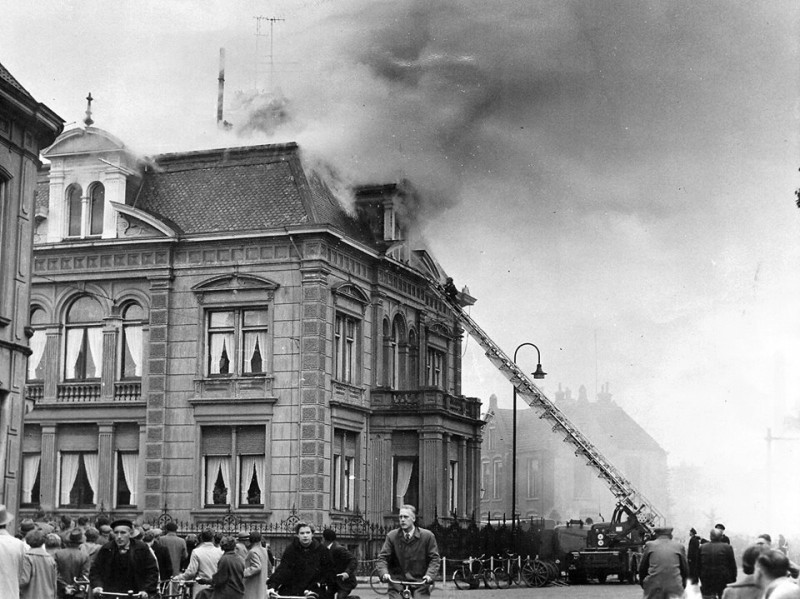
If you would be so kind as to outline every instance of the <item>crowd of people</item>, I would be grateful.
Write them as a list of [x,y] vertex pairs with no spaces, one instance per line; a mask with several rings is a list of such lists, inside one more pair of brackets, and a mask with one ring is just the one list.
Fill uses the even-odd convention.
[[741,554],[742,577],[738,576],[737,560],[723,524],[717,524],[710,532],[707,540],[699,536],[693,527],[690,531],[690,537],[686,548],[672,537],[672,528],[659,528],[654,531],[654,539],[646,543],[639,566],[639,576],[644,592],[644,599],[677,599],[688,595],[687,589],[697,587],[703,599],[800,599],[800,587],[798,583],[799,568],[789,559],[788,545],[781,535],[777,549],[772,548],[772,540],[769,534],[759,535]]
[[[8,525],[15,517],[0,504],[0,599],[100,599],[106,593],[130,593],[141,599],[153,599],[163,593],[176,597],[179,589],[190,581],[192,599],[265,599],[280,596],[302,596],[312,592],[320,599],[346,599],[356,587],[357,559],[347,548],[337,542],[335,530],[324,529],[320,539],[316,538],[313,524],[301,521],[294,526],[294,537],[275,568],[275,557],[259,531],[243,532],[233,537],[205,529],[197,536],[178,537],[176,523],[168,522],[163,531],[146,525],[137,526],[130,520],[122,518],[111,521],[101,516],[91,523],[84,517],[73,523],[68,517],[57,523],[21,521],[16,537],[9,534]],[[416,509],[406,504],[400,510],[400,527],[388,534],[378,559],[379,573],[390,584],[389,599],[399,599],[403,580],[423,582],[415,594],[428,595],[441,561],[433,533],[415,525]]]

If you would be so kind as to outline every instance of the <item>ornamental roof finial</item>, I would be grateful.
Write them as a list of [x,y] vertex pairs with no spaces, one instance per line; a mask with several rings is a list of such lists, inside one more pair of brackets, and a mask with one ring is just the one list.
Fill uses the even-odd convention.
[[90,91],[86,98],[87,102],[87,108],[85,114],[84,122],[87,127],[91,126],[94,122],[92,118],[91,104],[93,99]]

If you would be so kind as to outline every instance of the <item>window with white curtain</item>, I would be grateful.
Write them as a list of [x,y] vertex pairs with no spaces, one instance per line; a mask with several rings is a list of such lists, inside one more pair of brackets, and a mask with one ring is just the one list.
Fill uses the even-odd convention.
[[204,426],[201,430],[201,449],[203,464],[203,502],[206,507],[229,506],[236,508],[246,507],[265,506],[267,502],[266,445],[266,426]]
[[210,376],[259,375],[267,372],[269,348],[269,314],[267,309],[242,308],[229,310],[216,310],[207,312],[207,371]]
[[122,329],[122,349],[119,353],[121,358],[121,376],[125,379],[138,378],[142,377],[143,343],[143,322],[145,318],[145,312],[138,303],[129,303],[122,311],[123,320]]
[[37,306],[31,309],[30,320],[31,326],[33,329],[33,334],[29,342],[31,354],[28,358],[27,380],[32,381],[40,381],[44,379],[44,356],[47,338],[46,332],[43,327],[47,320],[45,311]]
[[406,504],[418,505],[418,461],[416,457],[398,457],[394,459],[394,507],[397,511],[401,505]]
[[429,347],[427,351],[426,360],[426,378],[427,385],[442,388],[444,387],[444,379],[443,375],[444,369],[445,355],[443,351]]
[[459,476],[458,461],[450,461],[448,475],[449,501],[449,513],[452,514],[457,512],[458,508],[458,496]]
[[137,485],[139,472],[139,456],[138,452],[122,451],[117,451],[117,457],[116,470],[117,474],[116,479],[116,494],[115,503],[117,507],[124,506],[136,506],[138,503]]
[[360,327],[360,320],[342,313],[337,313],[335,318],[334,339],[334,360],[335,368],[334,377],[341,382],[350,383],[358,383],[358,378],[357,370],[358,366],[358,346]]
[[40,477],[41,455],[37,454],[24,454],[22,468],[21,493],[20,503],[24,505],[37,506],[40,502]]
[[102,360],[103,338],[102,323],[103,313],[102,308],[98,302],[89,296],[82,296],[71,305],[67,314],[65,329],[66,327],[65,371],[64,375],[66,380],[86,380],[99,379],[102,375],[103,358]]
[[66,197],[68,220],[68,228],[67,235],[70,237],[81,237],[83,229],[83,213],[82,190],[80,185],[74,184],[69,186],[66,193]]
[[94,452],[62,452],[60,463],[60,487],[59,491],[60,505],[64,507],[82,508],[95,507],[98,479],[98,454]]
[[332,486],[332,509],[343,511],[352,511],[356,509],[356,496],[357,466],[356,454],[359,443],[359,437],[358,433],[335,428],[333,437]]

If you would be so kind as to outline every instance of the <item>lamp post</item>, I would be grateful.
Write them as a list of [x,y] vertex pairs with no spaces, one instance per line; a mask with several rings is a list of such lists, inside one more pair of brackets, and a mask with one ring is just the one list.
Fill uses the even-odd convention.
[[[516,548],[516,489],[517,457],[517,388],[513,385],[512,437],[512,502],[511,511],[512,525],[511,529],[512,533],[512,537]],[[537,366],[536,371],[532,374],[534,379],[544,379],[546,374],[542,368],[539,348],[534,343],[526,342],[519,345],[515,350],[513,360],[516,366],[517,354],[521,347],[530,346],[537,350]]]

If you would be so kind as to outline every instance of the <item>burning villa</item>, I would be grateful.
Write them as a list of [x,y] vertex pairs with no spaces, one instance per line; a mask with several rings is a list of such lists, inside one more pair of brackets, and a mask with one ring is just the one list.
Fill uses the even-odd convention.
[[449,310],[429,290],[427,277],[441,280],[444,274],[425,249],[409,247],[397,207],[409,190],[398,184],[359,189],[351,217],[324,184],[305,169],[295,143],[168,154],[142,160],[104,130],[89,125],[65,131],[44,154],[51,165],[39,173],[31,310],[32,339],[25,396],[36,404],[24,423],[22,517],[37,512],[76,515],[103,512],[148,519],[166,509],[173,517],[203,525],[232,512],[243,521],[279,522],[294,514],[320,524],[361,516],[376,524],[390,524],[400,503],[418,504],[422,519],[467,517],[479,509],[481,426],[479,401],[461,394],[461,331]]

